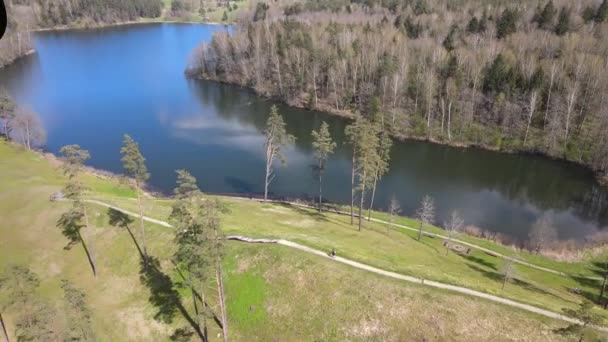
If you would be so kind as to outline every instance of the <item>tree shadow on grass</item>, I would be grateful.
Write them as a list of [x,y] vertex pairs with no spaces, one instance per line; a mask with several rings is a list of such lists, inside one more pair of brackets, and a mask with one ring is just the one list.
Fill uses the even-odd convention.
[[148,258],[142,258],[140,262],[140,279],[143,285],[149,289],[150,293],[149,302],[158,310],[154,318],[165,323],[172,323],[175,316],[178,312],[186,319],[192,328],[201,339],[205,338],[198,324],[190,315],[183,305],[180,297],[170,277],[161,270],[159,260],[155,257],[148,255]]
[[68,244],[64,248],[64,250],[70,250],[75,245],[79,243],[82,245],[88,261],[94,275],[96,275],[96,268],[89,250],[85,241],[82,237],[80,230],[86,226],[81,223],[84,216],[83,213],[73,208],[62,214],[56,224],[62,231],[62,233],[68,240]]
[[[204,339],[204,335],[198,324],[190,315],[183,305],[179,294],[175,288],[174,284],[170,277],[161,270],[160,261],[156,257],[149,255],[145,256],[129,226],[134,220],[128,215],[115,209],[109,208],[107,213],[109,218],[109,224],[118,227],[125,228],[131,237],[140,255],[140,279],[143,285],[149,289],[150,293],[149,302],[158,310],[154,318],[165,323],[171,323],[179,312],[189,324],[190,326],[179,331],[186,332],[196,333],[202,339]],[[175,336],[180,339],[179,333]]]
[[[186,286],[187,280],[185,276],[177,265],[174,261],[175,260],[171,260],[172,263],[177,271],[178,274],[182,280],[182,282],[175,284],[183,287],[185,287],[189,288],[200,302],[204,302],[203,301],[202,297],[199,292],[193,289],[191,289],[187,284]],[[206,300],[204,303],[205,307],[209,313],[210,313],[213,318],[213,319],[220,329],[222,328],[222,324],[220,319],[213,310]]]
[[128,215],[115,209],[109,208],[107,212],[109,219],[109,224],[113,226],[118,227],[125,228],[131,237],[138,251],[141,258],[143,259],[144,255],[136,239],[129,226],[134,220]]
[[[576,276],[571,276],[571,278],[577,282],[580,287],[590,288],[597,289],[597,292],[592,292],[589,290],[578,289],[579,293],[574,293],[572,288],[565,287],[568,291],[572,293],[577,294],[597,304],[603,304],[599,302],[599,296],[601,289],[602,284],[602,280],[598,279],[592,279],[584,277]],[[603,272],[599,275],[603,276]]]
[[478,257],[476,257],[472,255],[468,255],[459,253],[454,253],[465,259],[469,261],[471,261],[485,267],[490,268],[496,271],[497,271],[497,269],[496,265],[490,262]]
[[321,221],[326,222],[327,218],[323,214],[318,212],[317,210],[311,209],[305,209],[300,207],[296,205],[292,205],[287,203],[277,203],[279,206],[292,210],[301,215],[304,215],[309,217],[317,221]]
[[[563,301],[572,302],[572,301],[545,290],[539,287],[527,282],[517,278],[513,278],[508,282],[513,285],[517,286],[525,290],[539,294],[550,296]],[[478,272],[487,278],[499,282],[501,285],[504,279],[503,275],[498,272],[486,270],[474,264],[467,263],[466,265],[470,268]]]

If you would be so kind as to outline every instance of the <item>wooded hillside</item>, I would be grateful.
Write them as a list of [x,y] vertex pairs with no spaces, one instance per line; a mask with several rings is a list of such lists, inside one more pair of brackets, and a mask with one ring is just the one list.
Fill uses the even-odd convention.
[[585,0],[574,3],[566,0],[517,2],[488,0],[324,1],[308,0],[298,2],[258,4],[249,15],[249,20],[235,28],[233,34],[217,33],[210,44],[203,43],[196,51],[187,72],[192,75],[251,87],[261,94],[280,99],[293,105],[346,114],[367,113],[374,97],[380,101],[385,125],[395,136],[421,138],[453,144],[472,144],[494,149],[537,152],[585,164],[608,175],[608,110],[606,95],[608,88],[608,2]]
[[9,22],[6,35],[0,42],[0,67],[10,63],[19,57],[24,55],[33,48],[29,31],[38,28],[48,28],[69,25],[92,26],[136,20],[141,17],[160,17],[163,5],[162,0],[10,0],[6,2]]

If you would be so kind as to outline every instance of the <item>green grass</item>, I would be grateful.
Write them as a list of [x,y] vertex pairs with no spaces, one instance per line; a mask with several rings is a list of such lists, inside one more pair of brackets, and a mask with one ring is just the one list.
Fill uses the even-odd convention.
[[[358,232],[355,226],[351,226],[349,216],[325,213],[319,214],[313,210],[300,208],[296,206],[276,204],[265,204],[245,199],[223,198],[230,211],[224,218],[224,228],[227,234],[239,234],[252,237],[283,238],[322,250],[336,249],[341,256],[384,269],[404,274],[466,287],[559,312],[564,307],[575,307],[583,297],[569,292],[570,288],[580,288],[587,297],[598,296],[600,281],[582,280],[546,272],[517,264],[517,274],[514,281],[502,289],[500,269],[505,260],[474,249],[469,256],[462,256],[451,252],[446,255],[442,239],[425,237],[420,242],[416,240],[417,233],[373,222],[365,222],[363,232]],[[145,204],[145,211],[152,217],[165,220],[170,211],[171,201],[163,200],[147,200]],[[100,195],[96,197],[112,204],[131,210],[136,210],[136,203],[129,199]],[[485,241],[488,248],[505,248]],[[604,310],[598,308],[597,312],[608,317]],[[553,265],[559,271],[561,263]]]
[[[557,340],[551,330],[563,323],[466,296],[415,286],[355,269],[281,246],[257,245],[229,242],[225,264],[225,280],[231,337],[235,340],[273,340],[279,335],[284,340],[352,340],[419,339],[424,336],[431,339],[476,340],[502,339]],[[36,296],[43,298],[57,311],[57,331],[63,330],[61,279],[68,279],[85,292],[89,306],[93,309],[93,327],[99,340],[166,340],[175,329],[189,324],[179,310],[170,315],[159,315],[160,307],[150,301],[154,294],[165,293],[166,278],[152,277],[154,291],[140,280],[140,259],[133,240],[125,229],[108,226],[107,209],[93,205],[88,206],[93,228],[91,244],[96,252],[99,276],[94,279],[81,245],[65,250],[66,241],[54,223],[70,204],[48,201],[49,194],[60,189],[64,180],[60,172],[41,156],[0,143],[0,213],[3,219],[0,225],[0,273],[13,263],[28,265],[42,280]],[[461,285],[559,311],[563,306],[574,307],[581,298],[566,291],[564,287],[578,285],[574,280],[520,267],[517,280],[502,291],[494,273],[501,260],[475,251],[470,259],[450,253],[447,257],[439,239],[424,238],[422,242],[415,241],[414,234],[393,229],[387,234],[384,224],[366,224],[363,232],[358,233],[345,216],[324,215],[290,206],[267,204],[246,200],[222,198],[231,211],[222,218],[226,233],[251,236],[284,238],[323,250],[336,248],[340,255],[393,271]],[[184,281],[169,262],[173,249],[173,229],[146,223],[149,254],[158,259],[160,269],[171,281],[182,298],[183,310],[192,316],[193,310],[188,290],[177,286]],[[89,176],[86,181],[94,191],[94,197],[134,210],[133,192],[115,180]],[[165,219],[170,209],[171,201],[147,199],[144,207],[149,216]],[[11,333],[21,310],[12,307],[1,309]],[[140,240],[138,224],[134,223],[130,227],[136,239]],[[211,325],[212,336],[216,336],[220,329],[215,325]],[[210,292],[210,302],[217,298]]]

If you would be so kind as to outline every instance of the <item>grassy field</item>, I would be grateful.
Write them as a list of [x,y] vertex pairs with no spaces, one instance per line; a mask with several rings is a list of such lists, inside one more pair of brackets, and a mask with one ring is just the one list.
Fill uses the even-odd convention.
[[[281,246],[257,245],[229,242],[225,270],[230,333],[233,340],[422,340],[511,340],[550,341],[562,339],[552,330],[565,324],[519,310],[465,296],[403,283],[358,270]],[[149,254],[158,260],[159,271],[153,275],[141,274],[140,258],[133,239],[126,230],[109,226],[106,208],[89,205],[93,228],[90,244],[95,250],[99,272],[95,280],[81,245],[65,250],[67,242],[54,223],[69,204],[48,201],[49,195],[61,187],[63,178],[52,162],[38,154],[21,151],[0,142],[0,234],[0,275],[12,264],[27,265],[42,280],[34,296],[47,302],[57,314],[56,331],[61,332],[67,322],[61,319],[64,306],[60,283],[65,278],[85,292],[88,304],[93,310],[93,329],[100,341],[145,340],[168,340],[175,329],[188,325],[193,312],[186,289],[179,287],[183,280],[174,270],[171,262],[173,230],[152,224],[146,224]],[[465,286],[558,311],[563,306],[574,307],[581,298],[566,291],[565,287],[578,286],[592,294],[598,290],[570,279],[519,266],[516,279],[502,291],[497,273],[502,261],[486,254],[475,252],[467,258],[451,253],[447,257],[439,239],[424,238],[420,243],[410,233],[387,228],[380,224],[366,224],[364,231],[359,234],[344,216],[324,215],[290,206],[260,203],[247,200],[224,198],[231,212],[223,218],[224,231],[255,237],[280,237],[324,250],[335,248],[340,255],[386,269]],[[86,178],[96,197],[132,209],[134,205],[132,190],[117,182],[90,175]],[[171,202],[149,198],[145,203],[149,216],[165,219]],[[12,337],[16,320],[23,313],[20,307],[2,307],[3,298],[0,290],[0,308]],[[182,295],[182,300],[175,302],[167,299]],[[220,331],[213,325],[213,337]],[[139,230],[132,229],[137,239]],[[167,308],[168,301],[176,306]]]
[[[358,232],[356,226],[351,226],[349,216],[326,213],[320,214],[313,210],[282,204],[266,204],[250,200],[224,197],[223,202],[227,204],[232,212],[224,218],[224,230],[230,234],[240,234],[252,237],[283,238],[322,250],[336,249],[340,255],[357,261],[400,273],[466,287],[559,312],[564,307],[575,307],[584,296],[593,299],[599,294],[600,281],[557,275],[521,265],[517,266],[515,279],[503,289],[500,269],[505,260],[477,250],[466,256],[453,253],[446,254],[442,239],[425,236],[420,243],[416,239],[417,233],[373,222],[366,222],[363,232]],[[149,217],[165,220],[170,212],[171,201],[149,199],[144,206]],[[95,197],[108,203],[134,211],[137,207],[132,199],[111,195],[96,194]],[[564,263],[552,262],[537,256],[558,271],[571,271],[572,266]],[[486,247],[502,252],[505,248],[480,239]],[[570,293],[571,288],[581,288],[582,295]],[[598,313],[608,317],[604,310],[597,309]],[[409,219],[402,218],[405,224]]]

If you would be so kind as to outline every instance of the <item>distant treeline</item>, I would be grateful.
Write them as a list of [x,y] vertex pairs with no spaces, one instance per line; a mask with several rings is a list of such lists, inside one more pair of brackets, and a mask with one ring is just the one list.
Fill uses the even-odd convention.
[[608,170],[608,3],[604,0],[517,2],[490,0],[330,1],[308,0],[297,2],[276,2],[260,3],[251,10],[248,21],[235,28],[232,34],[218,31],[210,43],[197,48],[188,71],[192,75],[251,87],[261,94],[277,98],[293,105],[352,115],[368,112],[374,97],[380,101],[386,127],[396,136],[421,138],[453,144],[472,144],[500,150],[536,152],[581,163],[607,175]]
[[16,1],[33,9],[35,15],[40,26],[45,27],[60,25],[69,25],[75,22],[85,20],[100,23],[112,23],[124,21],[134,20],[141,17],[157,17],[161,15],[163,4],[161,0],[16,0]]
[[6,0],[9,23],[6,36],[0,42],[0,67],[5,65],[22,56],[32,49],[32,44],[29,31],[38,28],[50,28],[58,26],[77,26],[81,27],[94,26],[135,20],[141,17],[160,17],[164,3],[160,0]]

